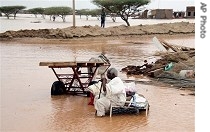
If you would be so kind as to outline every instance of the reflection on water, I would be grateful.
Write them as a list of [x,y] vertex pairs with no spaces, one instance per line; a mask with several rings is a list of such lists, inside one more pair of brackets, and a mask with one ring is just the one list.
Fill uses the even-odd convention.
[[[112,67],[116,67],[119,71],[124,67],[131,64],[134,65],[141,65],[144,59],[155,59],[153,55],[156,51],[156,47],[149,41],[136,40],[143,43],[138,44],[130,43],[133,40],[111,40],[102,42],[98,40],[93,40],[89,42],[86,40],[73,40],[67,44],[53,44],[49,45],[39,44],[12,44],[2,43],[1,46],[1,125],[1,131],[92,131],[175,131],[194,131],[194,101],[195,97],[188,95],[189,91],[179,90],[179,89],[156,86],[140,84],[140,82],[136,85],[138,92],[143,94],[148,100],[150,104],[150,108],[148,118],[143,111],[138,115],[130,114],[122,115],[115,115],[111,118],[108,116],[101,118],[95,117],[95,111],[93,106],[87,105],[89,101],[87,97],[63,95],[64,96],[50,96],[50,90],[51,84],[57,79],[49,68],[39,66],[39,62],[44,61],[87,61],[89,58],[98,56],[101,52],[105,52],[107,56],[111,61]],[[192,42],[194,43],[194,38],[191,39],[179,40],[185,43]],[[128,79],[126,75],[120,72],[120,76],[123,80]],[[176,40],[168,40],[172,42],[176,42]]]

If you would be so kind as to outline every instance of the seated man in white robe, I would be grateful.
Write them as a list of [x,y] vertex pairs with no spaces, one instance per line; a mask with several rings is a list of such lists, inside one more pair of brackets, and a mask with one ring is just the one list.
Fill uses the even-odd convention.
[[103,91],[105,92],[105,96],[103,96],[95,101],[94,106],[97,111],[97,116],[104,116],[106,112],[108,112],[111,104],[117,106],[124,106],[126,99],[126,94],[125,87],[126,87],[122,81],[118,76],[117,78],[118,73],[116,69],[114,68],[109,68],[107,72],[107,78],[111,80],[109,81],[111,82],[107,83],[107,79],[105,78],[102,79],[103,87]]

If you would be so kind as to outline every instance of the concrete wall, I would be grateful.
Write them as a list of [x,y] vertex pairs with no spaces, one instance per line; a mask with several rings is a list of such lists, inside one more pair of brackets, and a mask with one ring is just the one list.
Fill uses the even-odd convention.
[[148,10],[145,10],[142,14],[142,18],[147,18],[147,14]]
[[151,14],[150,18],[161,19],[172,19],[173,17],[173,9],[156,9],[151,11]]
[[166,17],[165,15],[166,19],[172,19],[173,17],[173,9],[165,9],[165,11]]
[[163,9],[156,9],[156,11],[155,18],[158,19],[165,19],[166,17],[165,10]]

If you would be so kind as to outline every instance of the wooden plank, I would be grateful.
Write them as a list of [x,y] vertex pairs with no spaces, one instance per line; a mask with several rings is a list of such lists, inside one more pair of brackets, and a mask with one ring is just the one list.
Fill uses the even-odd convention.
[[39,66],[76,66],[76,62],[41,62],[40,61]]
[[161,40],[160,42],[164,44],[172,50],[172,51],[177,52],[179,50],[176,49],[171,45],[166,42],[167,41]]
[[92,67],[96,66],[96,63],[87,63],[87,66]]
[[106,64],[103,62],[88,62],[90,61],[86,62],[84,61],[81,61],[77,62],[40,62],[39,65],[40,66],[56,67],[69,67],[78,66],[82,67],[93,66],[100,66]]

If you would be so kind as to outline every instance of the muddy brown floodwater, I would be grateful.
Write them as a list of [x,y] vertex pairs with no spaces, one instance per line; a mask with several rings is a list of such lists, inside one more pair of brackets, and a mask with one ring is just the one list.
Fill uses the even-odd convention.
[[[126,38],[127,39],[114,39],[102,41],[98,39],[79,39],[71,40],[66,44],[26,44],[15,42],[2,42],[0,46],[1,54],[1,131],[58,131],[95,132],[116,131],[172,131],[181,132],[179,131],[191,132],[195,130],[195,96],[189,95],[191,91],[170,87],[155,85],[151,85],[143,83],[136,83],[137,91],[146,97],[150,104],[150,108],[148,116],[146,118],[144,111],[138,115],[132,114],[114,114],[111,118],[107,116],[100,118],[95,117],[95,112],[94,107],[88,104],[90,98],[79,96],[65,95],[61,96],[51,97],[50,92],[51,85],[56,79],[51,69],[47,67],[40,67],[38,62],[47,61],[86,61],[93,57],[97,57],[101,52],[105,52],[107,56],[111,61],[112,67],[116,67],[119,71],[124,67],[130,64],[135,65],[141,65],[144,59],[152,60],[156,58],[153,55],[157,49],[152,43],[152,39],[148,39],[144,40],[136,38],[135,40]],[[166,39],[167,42],[178,43],[182,45],[191,44],[190,46],[194,48],[194,37],[190,37],[186,38],[178,38]],[[130,79],[125,74],[120,72],[120,76],[123,80]]]

